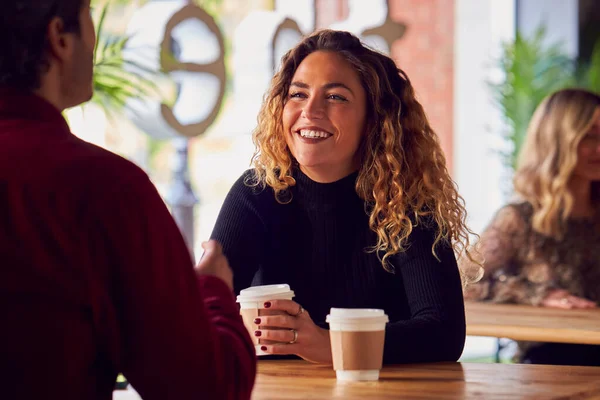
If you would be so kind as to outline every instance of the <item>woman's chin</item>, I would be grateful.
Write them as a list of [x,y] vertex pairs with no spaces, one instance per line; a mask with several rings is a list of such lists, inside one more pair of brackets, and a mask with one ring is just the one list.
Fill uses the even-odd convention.
[[317,171],[326,170],[326,166],[325,163],[319,160],[311,159],[305,159],[301,158],[297,160],[300,167],[303,171],[306,170]]

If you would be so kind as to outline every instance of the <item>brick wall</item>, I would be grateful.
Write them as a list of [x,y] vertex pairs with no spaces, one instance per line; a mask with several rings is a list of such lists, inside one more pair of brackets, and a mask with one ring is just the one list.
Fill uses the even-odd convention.
[[[453,126],[453,87],[454,7],[455,0],[388,0],[390,17],[395,21],[401,22],[407,26],[404,36],[392,44],[391,54],[398,66],[407,73],[416,91],[418,99],[424,107],[433,128],[438,135],[448,163],[448,169],[452,172]],[[323,27],[333,22],[347,18],[347,0],[316,0],[317,20],[317,27]]]
[[334,22],[346,19],[348,15],[348,0],[315,0],[315,25],[317,29],[325,28]]
[[407,26],[406,34],[392,45],[392,55],[399,67],[406,72],[415,88],[419,100],[423,105],[434,130],[439,135],[442,147],[446,155],[449,170],[452,171],[453,127],[453,77],[454,73],[453,60],[454,34],[454,0],[390,0],[390,15],[392,19],[404,22]]

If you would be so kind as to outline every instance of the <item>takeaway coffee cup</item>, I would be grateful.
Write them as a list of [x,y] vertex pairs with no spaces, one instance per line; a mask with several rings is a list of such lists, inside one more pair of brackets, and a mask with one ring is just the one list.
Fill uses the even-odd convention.
[[386,324],[389,320],[388,316],[381,309],[352,309],[332,308],[325,321],[329,323],[333,365],[338,380],[349,381],[371,381],[378,380],[382,366]]
[[237,297],[237,301],[240,305],[240,311],[244,324],[249,332],[254,344],[257,355],[267,355],[260,348],[260,339],[254,336],[254,332],[257,328],[254,319],[260,316],[271,315],[285,314],[285,312],[278,310],[271,310],[263,308],[264,302],[279,299],[286,299],[290,300],[294,297],[294,293],[287,284],[276,284],[272,285],[256,286],[241,290]]

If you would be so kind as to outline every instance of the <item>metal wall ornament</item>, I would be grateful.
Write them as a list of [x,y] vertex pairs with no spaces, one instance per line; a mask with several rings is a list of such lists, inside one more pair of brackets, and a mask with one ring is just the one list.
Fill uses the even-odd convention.
[[234,109],[232,113],[235,117],[235,133],[242,134],[249,134],[255,128],[257,117],[264,95],[268,88],[275,71],[279,66],[282,56],[302,39],[303,33],[299,28],[298,23],[285,14],[275,11],[254,11],[247,15],[236,28],[234,34],[232,59],[233,65],[233,87]]
[[391,18],[390,5],[390,0],[371,0],[367,2],[362,0],[349,0],[348,6],[349,8],[348,16],[345,20],[337,22],[331,25],[332,29],[344,30],[349,31],[361,37],[364,42],[372,47],[389,55],[391,53],[392,45],[395,41],[402,38],[406,31],[406,25],[400,22],[395,21]]
[[213,17],[200,7],[183,0],[179,1],[151,1],[144,5],[134,14],[128,27],[129,40],[126,55],[153,71],[162,71],[168,75],[175,87],[175,102],[171,105],[164,104],[161,99],[137,99],[132,101],[132,109],[131,120],[146,133],[158,139],[166,139],[183,136],[189,138],[202,135],[215,120],[221,107],[225,91],[226,79],[224,37]]

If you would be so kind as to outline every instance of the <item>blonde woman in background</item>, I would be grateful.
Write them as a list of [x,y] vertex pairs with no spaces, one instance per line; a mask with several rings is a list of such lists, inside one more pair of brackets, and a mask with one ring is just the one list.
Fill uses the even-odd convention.
[[281,70],[274,77],[261,111],[254,137],[257,150],[252,167],[233,186],[225,201],[212,236],[221,242],[234,272],[234,288],[236,292],[252,285],[288,283],[296,294],[295,300],[277,300],[265,303],[265,308],[287,312],[283,315],[257,317],[255,334],[263,343],[263,352],[279,355],[295,355],[314,362],[331,363],[331,349],[325,318],[331,307],[384,309],[390,318],[386,333],[384,363],[395,363],[457,360],[461,354],[465,338],[465,320],[461,281],[454,250],[461,251],[468,243],[464,205],[448,173],[441,148],[406,74],[387,56],[365,47],[358,38],[347,32],[325,30],[309,36],[283,57]]
[[[499,211],[481,236],[479,248],[485,260],[483,281],[468,288],[466,298],[505,303],[515,303],[566,309],[595,308],[600,300],[600,96],[584,90],[565,89],[548,96],[537,108],[531,120],[514,179],[514,189],[520,200],[507,205]],[[526,363],[600,365],[600,346],[547,343],[520,343],[517,360]],[[468,266],[470,261],[465,261],[461,266]]]

